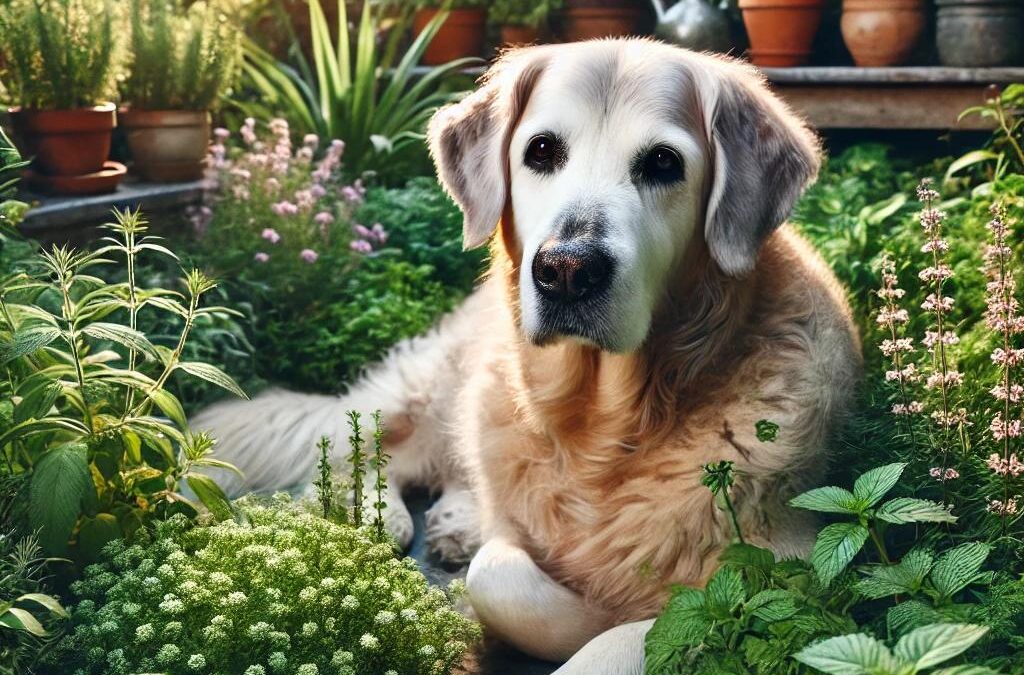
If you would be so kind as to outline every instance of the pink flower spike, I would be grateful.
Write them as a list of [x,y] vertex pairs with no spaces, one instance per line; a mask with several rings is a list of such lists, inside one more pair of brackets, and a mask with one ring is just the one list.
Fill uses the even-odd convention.
[[307,248],[302,250],[299,255],[302,260],[307,263],[311,264],[316,262],[319,256],[317,252]]
[[281,236],[275,229],[271,228],[266,228],[262,231],[261,236],[262,238],[268,241],[272,244],[277,244],[281,240]]
[[373,251],[372,245],[367,241],[363,239],[355,239],[350,244],[350,248],[357,253],[367,254]]
[[269,254],[262,252],[257,252],[254,256],[254,261],[258,263],[264,263],[268,262],[270,258]]
[[219,127],[214,130],[214,137],[220,142],[227,140],[230,136],[230,132],[227,128]]
[[314,222],[319,225],[323,226],[331,224],[335,221],[334,217],[331,213],[324,211],[317,213],[314,217]]

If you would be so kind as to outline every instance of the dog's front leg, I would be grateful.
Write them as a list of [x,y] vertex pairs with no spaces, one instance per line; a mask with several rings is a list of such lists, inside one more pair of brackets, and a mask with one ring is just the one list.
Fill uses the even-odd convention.
[[542,659],[559,662],[566,661],[592,639],[610,626],[612,620],[608,613],[587,604],[582,597],[554,581],[536,565],[527,552],[507,539],[500,537],[489,540],[471,560],[466,580],[469,600],[481,621],[496,636],[526,653]]
[[624,624],[606,631],[591,640],[566,663],[556,671],[554,675],[642,675],[645,663],[644,659],[645,637],[654,622],[654,619]]

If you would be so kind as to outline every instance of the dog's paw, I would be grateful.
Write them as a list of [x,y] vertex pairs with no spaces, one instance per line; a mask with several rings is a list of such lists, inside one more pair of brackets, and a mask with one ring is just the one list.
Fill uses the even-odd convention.
[[444,491],[440,499],[426,512],[426,541],[429,548],[447,562],[458,563],[467,563],[481,546],[481,535],[478,508],[473,495],[466,489]]
[[390,534],[395,538],[402,549],[407,550],[411,544],[414,536],[414,523],[412,517],[401,498],[396,496],[388,496],[384,514],[385,524]]

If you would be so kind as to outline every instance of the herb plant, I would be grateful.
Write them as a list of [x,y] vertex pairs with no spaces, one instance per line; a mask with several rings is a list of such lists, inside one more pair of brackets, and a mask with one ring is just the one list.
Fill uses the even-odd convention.
[[0,78],[14,104],[30,109],[52,109],[63,110],[94,106],[109,101],[113,91],[116,40],[112,0],[10,0],[0,5],[0,33],[4,38],[0,43]]
[[537,27],[547,22],[552,13],[562,8],[562,0],[495,0],[489,4],[488,12],[489,20],[493,23],[499,25],[516,25]]
[[215,106],[219,97],[232,80],[237,65],[241,36],[240,31],[230,22],[219,0],[193,4],[186,9],[180,0],[132,0],[130,12],[131,55],[130,72],[122,88],[123,99],[137,110],[208,110]]
[[22,159],[19,152],[4,131],[0,127],[0,236],[3,236],[4,230],[13,227],[20,222],[28,208],[27,204],[13,199],[16,185],[19,180],[19,172],[30,163]]

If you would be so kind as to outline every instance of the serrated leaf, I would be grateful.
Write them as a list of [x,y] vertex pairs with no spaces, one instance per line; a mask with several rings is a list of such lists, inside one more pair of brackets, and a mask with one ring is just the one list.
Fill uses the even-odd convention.
[[94,488],[86,456],[86,445],[78,443],[58,446],[44,454],[34,467],[30,485],[30,519],[32,527],[39,531],[39,544],[48,555],[61,555],[66,551],[69,538],[82,511],[82,503]]
[[745,608],[754,616],[770,623],[787,619],[794,615],[797,610],[793,597],[789,592],[779,589],[769,589],[758,593],[747,602]]
[[849,514],[860,514],[861,505],[855,495],[845,489],[834,486],[825,486],[808,491],[797,496],[790,500],[790,506],[813,511]]
[[886,620],[889,631],[896,636],[902,635],[918,627],[942,621],[943,617],[933,607],[918,600],[910,600],[891,607],[887,613]]
[[58,328],[51,326],[36,326],[15,332],[9,343],[0,348],[0,365],[6,364],[16,359],[33,353],[47,346],[60,337],[62,333]]
[[948,551],[939,557],[932,569],[929,577],[938,592],[945,598],[951,597],[971,583],[989,555],[991,549],[989,545],[979,542],[968,542]]
[[82,333],[95,339],[104,340],[120,344],[130,349],[154,358],[158,358],[155,348],[146,336],[140,331],[118,324],[103,322],[94,322],[82,329]]
[[868,530],[858,523],[837,523],[825,527],[818,535],[811,556],[810,561],[823,585],[828,586],[831,582],[851,561],[866,541],[869,535]]
[[722,618],[729,615],[743,602],[745,595],[742,579],[739,573],[729,567],[723,567],[708,581],[705,591],[706,603],[709,611],[715,616]]
[[990,668],[983,666],[965,664],[932,671],[932,675],[999,675],[999,672]]
[[903,661],[915,665],[918,670],[929,668],[955,657],[967,650],[988,631],[988,627],[966,624],[935,624],[916,629],[900,638],[893,651],[894,656]]
[[719,558],[719,564],[742,569],[754,568],[766,573],[770,573],[776,562],[774,554],[771,550],[748,544],[737,544],[731,545],[723,551]]
[[798,661],[830,675],[869,675],[873,673],[891,671],[895,669],[895,661],[887,647],[875,638],[862,634],[851,634],[828,639],[810,646],[795,654],[794,658]]
[[245,399],[249,398],[232,378],[215,366],[209,364],[198,362],[182,362],[177,364],[176,368],[184,371],[194,376],[221,387],[241,398]]
[[892,463],[867,471],[856,480],[853,491],[854,496],[868,506],[872,506],[888,493],[898,481],[907,465],[906,463]]
[[668,602],[662,614],[656,621],[645,637],[645,674],[650,675],[673,672],[665,669],[678,661],[681,652],[701,643],[711,628],[712,620],[705,609],[705,593],[697,589],[683,588],[676,592]]
[[891,500],[882,504],[875,512],[875,517],[886,522],[897,524],[901,524],[917,522],[955,522],[958,518],[952,515],[947,508],[934,501],[904,497]]
[[229,500],[218,484],[211,477],[201,474],[189,474],[185,477],[189,486],[203,505],[219,520],[226,520],[231,518],[232,512]]

